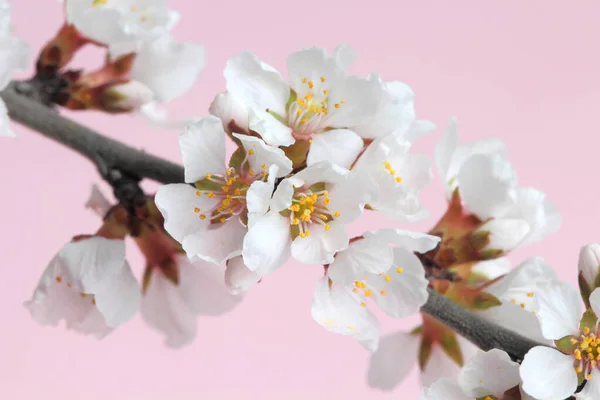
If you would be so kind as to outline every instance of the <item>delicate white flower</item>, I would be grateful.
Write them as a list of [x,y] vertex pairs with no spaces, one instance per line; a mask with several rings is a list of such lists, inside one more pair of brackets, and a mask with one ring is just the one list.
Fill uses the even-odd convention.
[[509,273],[512,269],[512,262],[506,257],[500,257],[488,260],[480,261],[470,270],[474,273],[483,275],[487,280],[493,280]]
[[65,6],[67,21],[75,26],[80,33],[89,39],[109,46],[118,48],[120,53],[135,51],[140,42],[166,33],[171,30],[180,18],[178,13],[167,8],[167,0],[65,0]]
[[[349,287],[363,299],[362,305],[366,307],[367,298],[373,299],[384,312],[393,317],[406,317],[417,312],[428,298],[427,289],[428,284],[422,263],[412,251],[425,252],[436,247],[440,239],[430,235],[396,229],[383,229],[375,232],[366,232],[363,237],[353,241],[348,248],[336,254],[335,258],[329,267],[327,274],[334,283]],[[390,243],[398,247],[394,248],[390,247]]]
[[197,316],[214,316],[221,315],[233,309],[242,298],[230,294],[224,282],[224,267],[203,261],[190,262],[185,255],[178,255],[174,257],[178,274],[178,283],[176,284],[165,276],[157,267],[151,273],[150,280],[143,297],[140,312],[146,323],[165,334],[165,344],[169,347],[179,347],[189,344],[195,339],[196,334]]
[[43,274],[31,300],[25,303],[35,321],[43,325],[57,325],[60,320],[64,319],[67,327],[83,334],[92,334],[101,339],[114,329],[131,319],[138,309],[140,300],[140,289],[125,258],[125,244],[123,240],[109,239],[93,236],[74,242],[68,243],[51,261]]
[[388,217],[407,222],[414,222],[426,218],[428,214],[418,197],[419,193],[432,179],[431,161],[425,156],[421,154],[412,154],[408,152],[412,144],[406,140],[399,134],[392,134],[377,139],[371,143],[357,161],[353,169],[357,174],[365,176],[365,180],[371,180],[375,187],[376,193],[373,200],[369,201],[369,206],[373,209],[381,212]]
[[[419,347],[421,340],[421,333],[396,332],[381,338],[378,350],[371,355],[368,373],[368,383],[371,387],[387,391],[391,391],[400,384],[409,373],[413,366],[417,365]],[[438,343],[434,343],[431,353],[421,373],[421,382],[423,386],[428,386],[442,378],[456,379],[460,370],[460,366],[446,354]],[[477,348],[467,340],[457,335],[458,344],[464,361],[468,360],[477,353]]]
[[[363,140],[352,128],[369,122],[377,112],[383,92],[381,82],[377,79],[368,80],[346,75],[345,69],[353,57],[348,47],[340,47],[332,57],[324,49],[314,47],[291,54],[288,58],[287,66],[290,83],[286,82],[276,70],[251,53],[245,52],[229,60],[224,72],[228,92],[234,99],[213,103],[212,112],[220,116],[240,114],[243,107],[248,116],[249,129],[258,132],[267,143],[277,146],[288,146],[298,141],[312,141],[307,160],[308,166],[326,159],[340,166],[349,167],[363,148]],[[230,121],[224,121],[227,126]],[[230,106],[236,104],[235,109]]]
[[[0,90],[5,89],[10,82],[15,71],[26,69],[30,61],[31,55],[30,47],[20,38],[15,35],[12,28],[11,4],[6,0],[0,0]],[[10,126],[10,121],[5,103],[0,98],[0,136],[16,137]]]
[[[457,382],[446,378],[442,378],[423,390],[421,396],[421,400],[446,400],[503,399],[506,392],[519,386],[520,382],[519,371],[519,364],[511,360],[507,353],[497,349],[493,349],[487,352],[480,351],[466,363],[459,373]],[[528,397],[520,397],[525,399]]]
[[[398,81],[383,82],[384,91],[379,109],[374,117],[367,123],[354,128],[354,131],[364,138],[373,138],[382,137],[393,133],[405,140],[411,143],[418,138],[435,129],[435,125],[428,121],[416,120],[414,104],[414,93],[408,85]],[[372,80],[379,81],[380,77],[375,74],[370,74],[367,79]]]
[[156,194],[155,201],[165,220],[165,228],[173,238],[180,242],[189,257],[195,257],[220,264],[241,253],[243,239],[247,229],[241,219],[254,205],[247,204],[255,190],[264,192],[264,182],[271,186],[270,196],[274,183],[274,178],[284,176],[291,171],[291,161],[285,157],[282,150],[268,146],[258,138],[246,136],[238,136],[245,150],[245,157],[238,166],[227,167],[225,163],[225,134],[220,120],[212,115],[188,126],[179,141],[185,170],[185,182],[196,183],[197,189],[188,184],[174,184],[162,186]]
[[[263,275],[270,273],[281,266],[291,254],[298,261],[309,264],[328,264],[332,262],[334,254],[348,247],[349,237],[345,230],[345,225],[357,219],[361,214],[369,193],[361,188],[361,180],[346,170],[323,160],[280,182],[270,201],[270,210],[265,214],[257,217],[249,225],[249,230],[244,240],[242,255],[249,269]],[[254,208],[249,199],[248,210]],[[264,206],[264,198],[259,202]]]
[[506,328],[537,341],[546,341],[542,334],[536,314],[538,310],[537,297],[550,286],[559,282],[554,270],[539,257],[531,257],[504,276],[487,287],[486,291],[499,299],[502,303],[501,305],[477,311],[477,314]]
[[340,285],[333,285],[330,287],[328,278],[324,277],[316,283],[311,312],[313,317],[317,322],[328,330],[332,332],[353,337],[357,340],[366,348],[371,351],[377,350],[379,339],[379,325],[375,317],[365,308],[361,306],[361,299],[349,289]]
[[[600,336],[596,315],[600,315],[600,290],[594,290],[589,299],[593,315],[588,312],[582,315],[582,309],[579,295],[573,287],[566,283],[559,283],[551,286],[538,296],[539,309],[537,313],[544,337],[554,341],[560,350],[542,346],[535,347],[526,354],[520,368],[520,373],[523,383],[523,389],[533,397],[546,400],[563,399],[573,395],[581,379],[588,379],[584,389],[577,395],[578,399],[593,400],[600,396],[600,370],[597,363],[600,358]],[[552,368],[549,374],[548,365]]]
[[592,290],[597,287],[598,276],[600,273],[600,246],[596,243],[591,243],[581,248],[579,256],[578,268],[580,275],[588,286],[588,290]]
[[473,143],[459,144],[456,121],[453,117],[449,123],[447,130],[436,146],[435,157],[437,167],[449,197],[458,187],[465,208],[482,220],[494,218],[522,219],[530,225],[530,231],[523,241],[522,246],[539,241],[547,235],[556,231],[560,225],[560,216],[553,203],[548,200],[545,194],[535,189],[518,187],[518,181],[516,173],[508,160],[505,145],[499,138],[487,138]]

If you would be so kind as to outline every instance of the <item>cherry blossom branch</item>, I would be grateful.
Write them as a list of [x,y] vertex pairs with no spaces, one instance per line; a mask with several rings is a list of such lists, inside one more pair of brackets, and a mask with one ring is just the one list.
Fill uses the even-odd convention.
[[430,289],[428,301],[422,306],[421,311],[433,317],[446,325],[470,341],[481,349],[487,351],[494,348],[503,350],[514,360],[518,362],[522,361],[526,353],[532,348],[538,346],[545,346],[544,344],[533,341],[503,327],[486,320],[436,292]]
[[[11,119],[38,132],[47,137],[74,150],[96,164],[102,177],[121,180],[122,176],[113,176],[116,170],[125,176],[131,176],[135,182],[135,177],[151,179],[165,184],[183,182],[183,168],[179,165],[146,153],[100,134],[91,129],[62,116],[46,103],[35,88],[28,87],[29,82],[13,82],[4,91],[0,92],[0,96],[6,104]],[[496,348],[506,351],[513,359],[522,360],[525,354],[533,347],[542,345],[486,320],[465,309],[434,291],[430,291],[429,301],[421,308],[423,312],[439,320],[484,350]]]
[[149,154],[102,135],[89,128],[62,116],[58,112],[36,100],[36,96],[29,96],[37,91],[24,90],[23,85],[19,86],[19,82],[13,82],[4,90],[0,92],[0,96],[5,102],[11,119],[40,133],[47,137],[72,149],[95,163],[100,159],[110,168],[114,168],[138,177],[151,179],[161,183],[177,183],[183,181],[183,168],[176,164]]

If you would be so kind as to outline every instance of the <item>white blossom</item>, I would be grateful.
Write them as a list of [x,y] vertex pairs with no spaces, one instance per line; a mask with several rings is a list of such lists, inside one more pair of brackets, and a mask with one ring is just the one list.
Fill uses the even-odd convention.
[[[274,192],[269,205],[269,210],[266,214],[258,216],[250,223],[248,233],[244,239],[242,255],[245,263],[249,269],[263,275],[270,273],[282,266],[291,254],[297,261],[308,264],[328,264],[333,262],[334,254],[348,247],[349,238],[344,226],[357,219],[361,214],[369,195],[361,185],[361,180],[350,172],[328,162],[324,161],[313,165],[282,181]],[[261,205],[264,210],[264,198],[259,198]],[[249,202],[248,209],[255,207]]]
[[[353,76],[347,76],[345,70],[352,57],[349,47],[339,47],[333,56],[327,54],[325,49],[314,47],[291,54],[287,61],[289,83],[276,70],[251,53],[245,52],[229,60],[224,72],[227,83],[227,97],[218,99],[213,104],[211,112],[222,117],[228,116],[232,118],[245,113],[248,118],[238,118],[240,123],[248,123],[248,129],[258,132],[267,143],[276,146],[289,146],[298,141],[311,141],[307,161],[309,166],[323,160],[348,168],[363,148],[363,140],[352,128],[372,121],[378,111],[383,93],[382,83],[377,79],[363,79]],[[227,126],[230,121],[224,120]]]
[[35,321],[42,325],[57,325],[60,320],[65,320],[66,327],[83,334],[92,334],[99,338],[104,337],[114,329],[131,319],[138,309],[140,301],[140,289],[125,258],[125,242],[121,240],[94,236],[69,243],[53,258],[44,272],[31,300],[25,303]]
[[598,276],[600,273],[600,246],[596,243],[591,243],[581,248],[579,256],[578,269],[585,282],[588,286],[588,289],[592,290],[597,287]]
[[185,170],[185,181],[189,183],[197,183],[197,189],[187,184],[173,184],[162,186],[156,194],[155,202],[165,219],[164,227],[171,236],[181,243],[188,256],[220,264],[233,257],[241,254],[242,242],[247,230],[240,217],[244,216],[247,209],[253,208],[247,202],[257,190],[261,192],[265,183],[273,189],[275,177],[286,176],[291,170],[291,161],[285,157],[282,150],[268,146],[260,139],[247,136],[238,136],[245,149],[245,156],[239,167],[227,167],[225,160],[225,133],[220,120],[212,115],[188,126],[179,141]]
[[451,119],[445,133],[436,145],[435,154],[436,165],[449,197],[457,187],[466,209],[482,220],[492,218],[521,219],[531,227],[520,245],[533,244],[559,229],[561,218],[553,203],[539,190],[527,187],[519,187],[516,173],[508,159],[504,143],[499,138],[488,138],[473,143],[459,144],[456,119]]
[[388,217],[407,222],[415,222],[426,218],[428,214],[418,197],[421,190],[430,183],[432,178],[431,162],[425,155],[408,153],[412,144],[403,138],[401,134],[392,134],[379,138],[371,143],[357,161],[352,170],[363,176],[374,185],[375,194],[369,204],[371,208],[382,213]]

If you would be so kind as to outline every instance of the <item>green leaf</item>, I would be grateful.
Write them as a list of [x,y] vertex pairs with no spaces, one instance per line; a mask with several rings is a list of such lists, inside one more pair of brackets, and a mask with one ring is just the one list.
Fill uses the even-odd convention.
[[205,178],[196,182],[195,185],[196,188],[201,191],[220,191],[222,186],[217,183]]
[[472,304],[472,308],[476,310],[484,310],[493,307],[502,305],[502,303],[498,298],[491,294],[486,292],[479,292],[475,297]]
[[583,315],[580,321],[580,332],[585,332],[586,327],[588,330],[593,331],[595,330],[596,323],[598,319],[594,312],[590,309],[588,309]]
[[241,171],[242,167],[242,163],[246,155],[245,149],[240,145],[234,152],[231,156],[231,157],[229,161],[229,167],[235,168],[237,172]]
[[555,345],[558,349],[564,353],[569,354],[573,353],[576,348],[578,347],[577,342],[573,343],[572,344],[572,339],[574,339],[574,335],[570,335],[554,341]]
[[431,340],[423,337],[420,344],[418,356],[419,366],[423,372],[430,358],[433,348],[433,344]]
[[464,361],[461,349],[455,332],[448,329],[444,331],[444,335],[439,341],[441,347],[445,354],[455,362],[458,366],[462,366]]

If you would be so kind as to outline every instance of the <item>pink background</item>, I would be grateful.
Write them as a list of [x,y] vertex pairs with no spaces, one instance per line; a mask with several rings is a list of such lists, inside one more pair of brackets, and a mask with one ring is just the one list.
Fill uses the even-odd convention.
[[[332,49],[339,43],[349,43],[357,49],[360,57],[353,70],[357,75],[377,71],[386,79],[401,79],[416,90],[418,116],[435,121],[442,130],[451,114],[460,118],[462,138],[471,140],[494,134],[505,139],[523,185],[533,185],[549,193],[563,213],[563,229],[541,244],[517,251],[511,257],[516,263],[531,255],[543,255],[564,277],[574,283],[578,248],[589,241],[600,241],[596,168],[600,138],[597,127],[600,104],[600,58],[598,54],[600,2],[585,0],[574,2],[538,0],[476,1],[371,1],[338,0],[287,2],[268,0],[208,2],[185,0],[169,1],[184,16],[175,33],[181,38],[201,42],[208,48],[209,63],[195,89],[171,105],[176,115],[205,114],[213,96],[224,89],[222,69],[226,60],[246,48],[283,71],[287,54],[313,44]],[[42,328],[33,323],[21,303],[29,297],[47,261],[73,234],[93,232],[99,225],[98,219],[83,207],[91,184],[99,181],[92,164],[77,155],[24,128],[16,127],[19,141],[2,140],[0,147],[3,216],[0,365],[0,398],[15,399],[59,398],[64,399],[194,399],[207,398],[314,399],[419,398],[416,369],[393,395],[368,389],[365,381],[368,354],[351,339],[328,333],[310,319],[312,288],[321,268],[291,264],[254,289],[237,309],[222,318],[201,318],[196,344],[178,351],[165,349],[160,335],[149,329],[139,317],[101,342],[60,329]],[[177,132],[157,130],[130,116],[114,117],[93,113],[81,113],[72,116],[107,134],[178,162]],[[62,23],[61,7],[57,1],[14,0],[16,29],[37,51]],[[423,195],[433,218],[412,227],[426,230],[445,209],[444,197],[437,178]],[[408,321],[383,320],[384,331],[415,326],[416,318]],[[430,155],[440,129],[415,146]],[[91,66],[100,59],[97,53],[86,51],[76,63]],[[133,245],[127,255],[139,275],[143,263]],[[382,219],[356,226],[355,232],[382,226]]]

